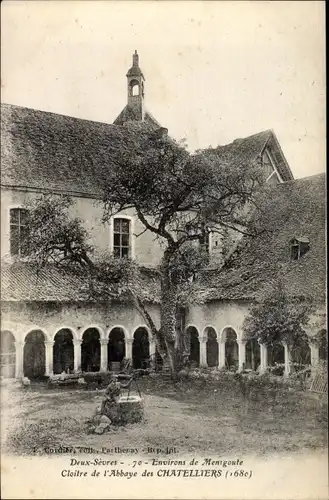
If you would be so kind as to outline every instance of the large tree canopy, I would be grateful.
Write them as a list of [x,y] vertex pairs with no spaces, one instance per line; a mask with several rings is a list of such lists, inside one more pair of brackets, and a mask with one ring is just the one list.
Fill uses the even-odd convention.
[[137,263],[128,259],[118,259],[105,254],[102,259],[96,258],[81,220],[69,216],[70,199],[63,197],[45,197],[37,201],[31,209],[29,246],[31,255],[42,265],[51,260],[59,265],[65,265],[88,274],[91,294],[103,292],[109,298],[123,293],[130,294],[136,306],[144,317],[156,339],[160,352],[167,357],[174,372],[179,367],[182,357],[180,352],[178,311],[182,295],[195,273],[207,263],[207,253],[201,243],[210,231],[225,235],[227,231],[251,235],[259,231],[257,215],[261,192],[264,196],[264,173],[260,164],[221,164],[215,152],[209,149],[190,154],[183,145],[172,140],[160,129],[154,132],[145,125],[131,122],[118,130],[115,146],[111,152],[111,164],[99,165],[99,178],[103,195],[103,221],[105,225],[116,214],[131,210],[143,225],[143,232],[150,231],[158,242],[163,252],[161,263],[156,272],[160,283],[161,327],[157,328],[147,309],[145,301],[141,296],[139,287],[141,272]]
[[246,339],[254,339],[268,346],[272,346],[278,343],[285,343],[292,348],[297,347],[307,342],[307,335],[305,329],[309,321],[310,315],[313,309],[312,303],[301,298],[289,298],[285,293],[280,283],[262,300],[252,306],[249,313],[244,322],[244,333]]

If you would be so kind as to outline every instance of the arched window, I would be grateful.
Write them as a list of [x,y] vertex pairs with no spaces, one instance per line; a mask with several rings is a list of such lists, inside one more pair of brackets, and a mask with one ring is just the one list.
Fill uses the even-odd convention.
[[10,251],[11,255],[16,256],[22,257],[26,256],[27,252],[25,243],[28,235],[28,226],[27,222],[28,214],[28,210],[20,208],[11,208],[10,211]]
[[138,96],[140,92],[140,89],[138,84],[135,84],[132,88],[132,95],[134,96]]
[[140,85],[138,81],[139,80],[132,80],[130,83],[130,95],[133,96],[139,96],[140,94]]
[[291,260],[298,260],[309,251],[310,247],[310,243],[308,238],[304,237],[299,237],[301,238],[293,238],[290,243],[290,250]]
[[131,224],[129,219],[123,218],[115,218],[113,224],[113,253],[115,257],[123,258],[127,258],[131,256]]

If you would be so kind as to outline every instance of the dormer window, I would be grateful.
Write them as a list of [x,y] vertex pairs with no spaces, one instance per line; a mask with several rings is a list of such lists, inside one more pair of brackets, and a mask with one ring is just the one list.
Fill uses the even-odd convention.
[[305,237],[301,237],[297,238],[296,237],[291,240],[290,245],[290,250],[291,260],[298,260],[309,251],[310,245],[309,239]]

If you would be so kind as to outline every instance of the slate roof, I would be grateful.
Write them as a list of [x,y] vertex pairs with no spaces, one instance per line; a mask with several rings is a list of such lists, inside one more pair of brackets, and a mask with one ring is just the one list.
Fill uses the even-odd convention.
[[[279,278],[288,296],[298,297],[302,296],[312,298],[316,301],[324,301],[326,285],[325,212],[326,201],[325,194],[325,174],[321,174],[288,182],[272,187],[263,207],[263,211],[260,221],[260,227],[267,231],[252,239],[244,237],[228,265],[221,269],[214,269],[203,274],[198,281],[196,287],[204,300],[258,299],[265,293],[271,289]],[[298,260],[291,260],[290,249],[290,243],[293,238],[307,238],[310,242],[310,250]]]
[[269,149],[276,164],[276,166],[283,180],[288,181],[293,179],[293,175],[280,147],[279,143],[273,130],[267,130],[241,139],[235,139],[232,143],[214,148],[210,148],[211,151],[215,151],[217,154],[220,162],[234,164],[247,164],[252,161],[261,156],[266,146]]

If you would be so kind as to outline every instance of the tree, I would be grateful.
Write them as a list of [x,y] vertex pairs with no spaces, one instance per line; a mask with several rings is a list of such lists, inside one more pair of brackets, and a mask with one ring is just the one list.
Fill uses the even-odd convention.
[[185,147],[163,134],[163,129],[153,131],[145,125],[132,122],[123,127],[117,127],[114,145],[109,154],[112,162],[98,165],[98,178],[103,196],[102,200],[104,209],[103,220],[105,224],[115,215],[131,209],[143,225],[144,229],[137,237],[147,231],[152,233],[163,249],[161,264],[156,272],[160,287],[160,328],[157,328],[140,294],[141,288],[142,271],[137,264],[129,259],[118,259],[105,254],[101,260],[95,257],[82,221],[78,219],[71,220],[69,216],[70,199],[63,197],[57,199],[45,197],[31,207],[29,251],[41,266],[50,260],[61,266],[69,266],[74,272],[87,274],[92,295],[101,291],[109,298],[128,293],[150,328],[161,356],[167,356],[173,373],[178,370],[182,362],[179,341],[178,312],[182,297],[196,273],[207,263],[207,251],[200,242],[205,241],[209,232],[230,232],[252,235],[258,231],[256,214],[258,209],[259,193],[264,180],[262,169],[258,163],[244,164],[221,163],[215,150],[207,150],[189,154]]
[[279,343],[287,343],[290,352],[295,349],[302,348],[308,343],[308,338],[304,328],[307,326],[313,307],[311,301],[300,298],[288,298],[279,282],[274,289],[259,302],[254,304],[251,308],[248,315],[245,319],[243,327],[244,331],[245,340],[253,339],[269,347],[273,347]]

